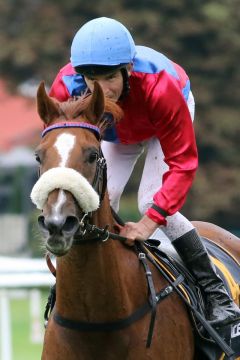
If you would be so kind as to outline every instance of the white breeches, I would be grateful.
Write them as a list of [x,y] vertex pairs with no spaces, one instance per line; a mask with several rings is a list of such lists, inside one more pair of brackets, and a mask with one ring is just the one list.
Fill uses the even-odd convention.
[[[138,207],[141,214],[143,215],[153,202],[153,196],[161,187],[163,174],[167,171],[168,167],[164,160],[164,155],[160,144],[158,138],[152,138],[146,142],[130,145],[118,144],[102,141],[102,150],[107,162],[108,182],[108,189],[111,205],[116,212],[118,212],[120,199],[124,189],[130,177],[134,167],[140,155],[144,152],[144,148],[147,150],[144,167],[138,191]],[[172,241],[194,228],[193,225],[181,214],[178,212],[173,215],[167,217],[167,226],[161,226],[161,229],[170,240]],[[192,93],[190,92],[188,102],[188,106],[193,121],[194,118],[194,113],[195,105]]]

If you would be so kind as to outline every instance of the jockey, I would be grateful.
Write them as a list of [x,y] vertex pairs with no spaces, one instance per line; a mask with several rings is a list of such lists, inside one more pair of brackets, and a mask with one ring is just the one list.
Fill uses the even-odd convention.
[[119,22],[109,18],[97,18],[84,24],[74,37],[71,48],[71,62],[60,70],[50,90],[50,95],[63,102],[70,97],[82,94],[87,89],[92,92],[95,79],[99,82],[106,96],[118,103],[124,112],[123,118],[106,131],[102,146],[108,169],[108,190],[112,208],[118,212],[120,198],[137,160],[145,148],[147,153],[138,192],[138,204],[142,217],[139,222],[127,222],[120,234],[128,238],[129,243],[139,240],[147,240],[159,226],[170,240],[189,270],[198,282],[206,302],[207,318],[214,326],[218,327],[240,320],[240,310],[229,296],[222,281],[218,276],[198,233],[192,224],[179,211],[183,205],[194,178],[198,163],[197,151],[192,121],[194,117],[195,104],[188,77],[182,68],[162,54],[148,47],[136,46],[130,32]]

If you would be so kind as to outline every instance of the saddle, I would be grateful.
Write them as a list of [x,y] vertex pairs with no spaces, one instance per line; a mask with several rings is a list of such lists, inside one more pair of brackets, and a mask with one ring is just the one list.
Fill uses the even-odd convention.
[[[170,278],[174,281],[180,274],[184,276],[184,281],[179,285],[179,289],[187,302],[190,303],[204,318],[204,303],[200,288],[187,269],[169,240],[165,237],[161,237],[160,241],[154,239],[150,239],[144,243],[145,250],[149,252],[161,269],[161,273]],[[216,267],[217,272],[222,279],[230,295],[239,307],[240,291],[240,265],[234,257],[224,249],[206,238],[202,238],[205,245],[212,260]],[[217,360],[228,359],[216,343],[211,338],[202,325],[196,317],[194,311],[190,311],[190,313],[195,334],[196,353],[195,360]],[[236,356],[240,356],[240,322],[217,331],[220,336],[235,352]]]

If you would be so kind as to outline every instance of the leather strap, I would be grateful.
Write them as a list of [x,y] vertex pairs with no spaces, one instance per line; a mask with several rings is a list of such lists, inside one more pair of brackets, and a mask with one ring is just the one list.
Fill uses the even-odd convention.
[[[89,332],[106,332],[117,331],[125,328],[129,326],[140,319],[149,312],[151,311],[151,305],[149,299],[146,303],[139,308],[127,318],[121,319],[111,322],[101,322],[103,323],[77,321],[65,318],[58,313],[54,313],[53,316],[54,321],[59,325],[63,327],[82,332],[86,331]],[[169,285],[164,288],[156,294],[156,302],[157,304],[167,296],[172,293],[173,289],[169,289]],[[175,281],[176,286],[184,280],[182,276]]]
[[153,282],[152,273],[147,263],[146,258],[146,254],[143,252],[139,252],[138,257],[144,268],[146,277],[147,279],[148,288],[151,304],[151,317],[148,334],[147,342],[146,347],[149,348],[151,344],[155,322],[156,317],[157,299],[155,290]]

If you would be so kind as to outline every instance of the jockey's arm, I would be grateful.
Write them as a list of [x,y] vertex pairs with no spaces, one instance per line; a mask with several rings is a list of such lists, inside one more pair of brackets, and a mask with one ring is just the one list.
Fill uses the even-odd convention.
[[166,216],[169,216],[180,210],[184,203],[188,192],[191,186],[198,164],[198,157],[195,136],[191,119],[187,105],[181,93],[170,79],[163,76],[161,84],[161,91],[163,88],[163,81],[165,81],[164,95],[160,97],[156,95],[157,87],[152,92],[151,115],[151,119],[156,127],[156,135],[158,138],[165,156],[165,161],[170,168],[164,175],[162,181],[162,185],[158,192],[153,196],[153,201],[155,208],[150,207],[140,221],[136,223],[127,223],[120,234],[130,239],[130,243],[134,239],[145,240],[160,226],[166,225]]

